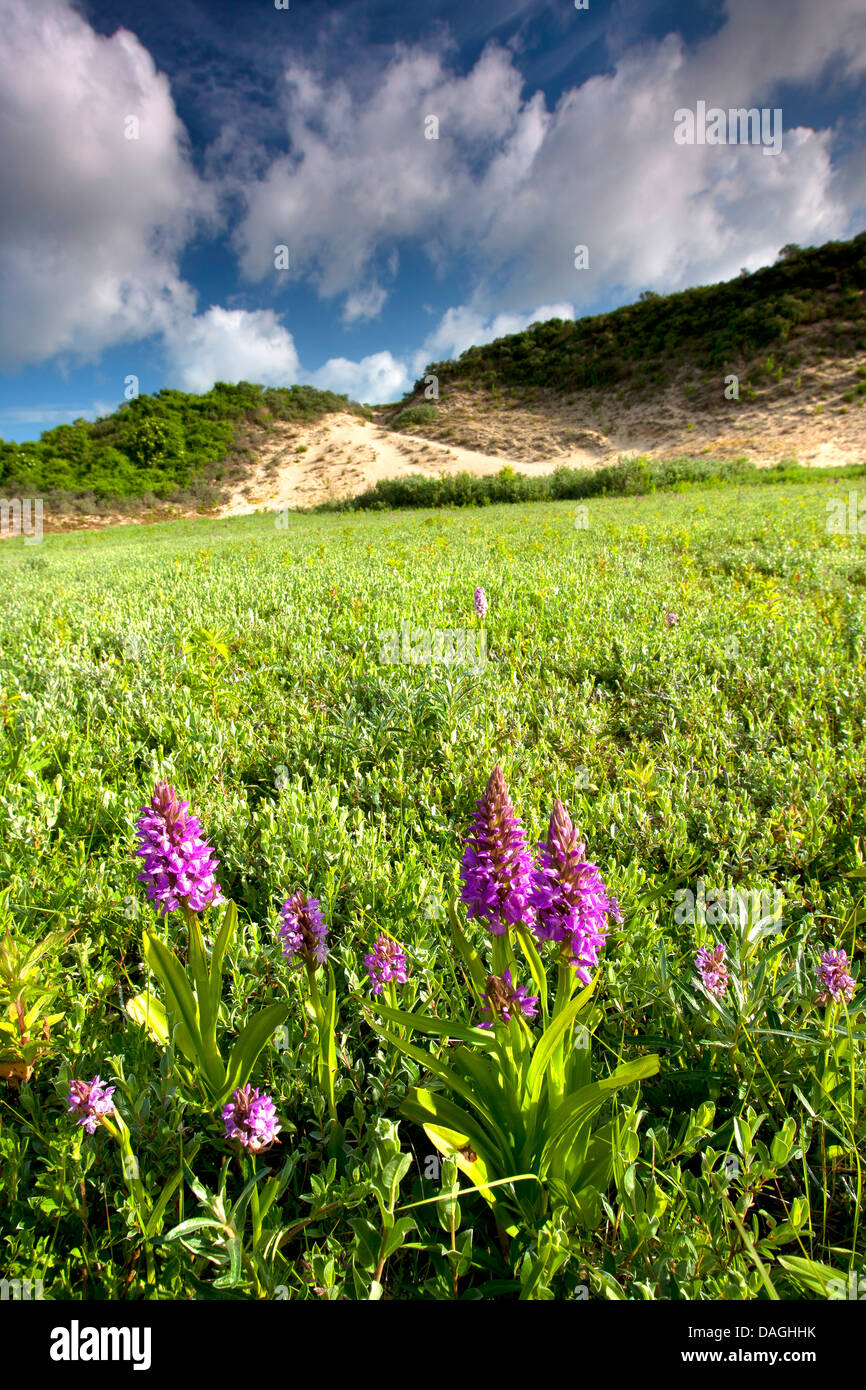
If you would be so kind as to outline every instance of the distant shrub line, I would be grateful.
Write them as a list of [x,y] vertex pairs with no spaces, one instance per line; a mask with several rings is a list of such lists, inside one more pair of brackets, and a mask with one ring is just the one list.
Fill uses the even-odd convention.
[[530,476],[506,467],[493,475],[477,476],[464,472],[436,477],[410,477],[380,480],[374,487],[351,499],[320,504],[318,511],[374,510],[472,506],[554,500],[576,500],[599,496],[631,496],[692,486],[705,487],[734,483],[747,486],[822,480],[829,476],[851,478],[866,475],[866,463],[831,470],[811,468],[783,462],[771,468],[760,468],[745,459],[725,460],[685,457],[670,460],[624,459],[595,471],[562,467],[549,474]]

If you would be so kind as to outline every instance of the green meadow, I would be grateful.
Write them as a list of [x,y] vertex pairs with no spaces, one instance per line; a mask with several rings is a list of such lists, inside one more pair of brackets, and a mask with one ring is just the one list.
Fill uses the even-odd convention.
[[[0,1000],[8,1058],[27,1044],[28,1081],[0,1083],[0,1221],[6,1278],[38,1281],[43,1298],[790,1299],[835,1297],[866,1269],[861,1213],[864,1151],[864,727],[866,538],[828,528],[829,503],[848,499],[848,481],[822,480],[456,509],[264,515],[11,540],[0,546],[0,820]],[[414,1055],[387,1041],[362,961],[381,931],[403,943],[410,970],[398,1007],[470,1027],[479,1016],[453,918],[487,970],[492,939],[459,905],[462,837],[497,762],[532,846],[544,837],[554,797],[563,801],[624,916],[609,932],[587,1014],[593,1080],[652,1055],[659,1069],[606,1099],[594,1123],[613,1126],[611,1171],[568,1192],[541,1184],[510,1229],[461,1163],[402,1110],[409,1088],[433,1084],[450,1038],[413,1036]],[[132,1021],[129,1000],[162,984],[144,962],[143,933],[151,931],[188,959],[179,915],[159,919],[139,882],[135,821],[161,780],[190,803],[219,859],[217,880],[239,917],[224,963],[219,1032],[226,1045],[255,1011],[280,1002],[286,1020],[263,1045],[250,1079],[277,1105],[281,1141],[252,1162],[227,1142],[218,1110],[191,1086],[178,1040]],[[327,1064],[299,972],[280,953],[279,906],[299,888],[318,899],[329,930],[334,1050]],[[67,1113],[69,1081],[101,1075],[128,1132],[125,1148],[102,1126],[91,1137]],[[844,949],[857,986],[850,1001],[821,1004],[815,966],[828,949]],[[716,1000],[696,980],[695,952],[724,942],[731,988]],[[202,914],[210,953],[221,911]],[[533,1183],[509,1173],[503,1202]],[[490,602],[482,625],[472,605],[479,584]],[[338,1127],[329,1113],[322,1066],[329,1067]]]

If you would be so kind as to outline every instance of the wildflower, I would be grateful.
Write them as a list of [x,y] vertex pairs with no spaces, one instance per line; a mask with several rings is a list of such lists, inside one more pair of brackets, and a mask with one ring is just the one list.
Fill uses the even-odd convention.
[[467,916],[485,920],[493,935],[500,936],[506,933],[510,925],[523,921],[530,923],[532,914],[529,898],[532,868],[531,859],[519,818],[515,816],[501,769],[497,764],[477,805],[476,813],[465,841],[466,846],[461,864],[462,900],[467,906]]
[[719,999],[724,996],[729,984],[729,976],[725,961],[726,949],[724,943],[719,943],[711,949],[706,947],[697,950],[695,963],[702,982],[707,991]]
[[852,998],[855,988],[855,982],[848,970],[847,955],[845,951],[830,950],[822,954],[819,965],[815,969],[819,983],[823,987],[818,1002],[824,1005],[844,997],[848,1002]]
[[668,627],[677,626],[679,621],[678,615],[674,612],[670,610],[667,610],[664,616],[664,620]]
[[178,801],[175,791],[165,783],[158,783],[150,806],[142,809],[137,825],[141,847],[135,852],[144,859],[144,870],[137,879],[145,884],[148,898],[158,904],[161,915],[166,915],[185,905],[194,912],[202,911],[208,904],[220,904],[226,902],[213,875],[218,863],[211,847],[202,836],[200,822],[188,813],[190,803]]
[[280,933],[283,941],[283,956],[297,964],[304,963],[313,968],[325,963],[329,953],[327,942],[328,927],[323,921],[318,900],[305,895],[302,890],[298,890],[282,905]]
[[477,616],[483,620],[488,610],[488,600],[482,587],[475,587],[474,596],[474,605]]
[[277,1141],[276,1137],[281,1128],[277,1120],[275,1107],[270,1097],[247,1084],[243,1087],[235,1090],[231,1100],[223,1109],[222,1116],[225,1126],[225,1137],[230,1140],[236,1140],[251,1153],[261,1152]]
[[372,992],[374,996],[381,993],[385,983],[392,981],[399,983],[407,983],[408,971],[406,955],[399,943],[380,933],[372,952],[364,956],[364,963],[372,983]]
[[618,902],[608,892],[597,865],[586,859],[586,847],[572,823],[564,804],[556,799],[550,820],[547,840],[539,845],[540,857],[533,874],[531,902],[535,912],[535,933],[539,939],[560,943],[582,983],[589,984],[608,930],[608,917],[621,922],[622,916]]
[[533,1018],[537,1012],[538,996],[528,996],[527,987],[514,988],[510,969],[505,969],[502,976],[489,975],[487,981],[487,992],[481,996],[485,1002],[483,1012],[488,1015],[488,1021],[478,1024],[480,1028],[489,1029],[498,1021],[509,1023],[513,1014],[519,1010],[525,1018]]
[[98,1073],[90,1083],[80,1080],[71,1080],[68,1098],[69,1113],[78,1116],[78,1122],[89,1134],[93,1134],[104,1116],[114,1113],[114,1106],[111,1098],[116,1088],[112,1086],[103,1086]]

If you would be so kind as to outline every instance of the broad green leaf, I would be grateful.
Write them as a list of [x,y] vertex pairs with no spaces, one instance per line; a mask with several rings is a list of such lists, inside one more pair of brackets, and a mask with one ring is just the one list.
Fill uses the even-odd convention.
[[466,1078],[476,1096],[483,1094],[487,1108],[502,1134],[514,1135],[517,1148],[521,1145],[525,1132],[525,1117],[521,1107],[517,1075],[514,1065],[506,1058],[505,1065],[499,1058],[495,1061],[476,1051],[461,1047],[453,1053],[453,1064]]
[[439,1078],[448,1089],[460,1097],[476,1110],[493,1130],[499,1143],[507,1150],[508,1143],[495,1118],[488,1097],[482,1092],[478,1092],[461,1077],[454,1068],[447,1065],[433,1054],[406,1042],[384,1029],[375,1029],[399,1051],[419,1063],[423,1068]]
[[218,1011],[221,996],[222,974],[225,954],[237,930],[238,916],[235,904],[231,901],[227,901],[222,916],[220,926],[215,939],[211,957],[210,970],[210,994],[212,1006],[215,1015]]
[[448,908],[449,917],[453,938],[455,943],[479,997],[485,992],[488,972],[477,950],[471,946],[464,934],[459,922],[456,909],[456,898],[453,894],[449,899]]
[[139,1026],[146,1028],[154,1040],[163,1047],[167,1046],[169,1039],[169,1032],[165,1008],[159,1000],[148,990],[126,1001],[126,1011],[131,1020]]
[[382,1253],[386,1258],[400,1248],[411,1231],[415,1229],[416,1224],[412,1218],[405,1217],[397,1220],[392,1229],[388,1232],[384,1242]]
[[557,1047],[581,1010],[589,999],[595,987],[595,979],[591,984],[585,987],[549,1025],[535,1047],[532,1059],[527,1076],[527,1090],[530,1101],[535,1101],[539,1094],[545,1073]]
[[574,1187],[578,1190],[584,1187],[591,1187],[603,1193],[610,1184],[613,1169],[614,1149],[619,1137],[619,1120],[615,1119],[600,1127],[593,1136],[578,1172],[574,1174]]
[[829,1265],[806,1258],[791,1256],[778,1256],[778,1263],[794,1277],[798,1283],[825,1298],[830,1297],[845,1298],[849,1280],[847,1271],[836,1269]]
[[547,1168],[556,1149],[565,1142],[569,1143],[576,1129],[601,1108],[609,1094],[655,1074],[659,1068],[659,1058],[655,1054],[621,1065],[611,1075],[583,1088],[561,1104],[551,1117],[547,1131],[547,1139],[542,1156],[542,1172]]
[[248,1081],[260,1053],[277,1028],[285,1022],[289,1014],[288,1005],[274,1004],[267,1007],[253,1017],[236,1039],[231,1049],[219,1098],[220,1103],[229,1099],[235,1090]]
[[143,938],[143,951],[148,964],[161,981],[166,993],[166,1013],[173,1012],[180,1020],[181,1025],[176,1032],[178,1044],[189,1062],[206,1076],[205,1055],[199,1028],[195,999],[185,975],[175,954],[149,932],[145,930]]
[[375,1006],[376,1013],[383,1018],[421,1033],[448,1039],[455,1039],[474,1046],[485,1044],[489,1047],[492,1041],[491,1032],[458,1023],[453,1021],[443,1020],[427,1014],[417,1013],[392,1008],[378,1002]]
[[[469,1148],[470,1141],[466,1136],[457,1131],[438,1125],[424,1124],[424,1131],[443,1156],[454,1158],[460,1171],[466,1175],[493,1208],[496,1204],[496,1195],[489,1189],[488,1182],[490,1175],[486,1164],[473,1148]],[[476,1153],[474,1160],[469,1157],[470,1153]]]
[[199,919],[197,914],[187,909],[184,914],[189,936],[189,966],[192,976],[202,1038],[209,1052],[215,1044],[215,1016],[211,1001],[210,978],[206,961],[204,943]]
[[425,1088],[410,1088],[400,1108],[400,1113],[415,1123],[424,1126],[431,1124],[445,1127],[465,1136],[474,1151],[481,1154],[488,1168],[502,1172],[510,1168],[510,1147],[501,1148],[493,1135],[479,1120],[440,1092],[434,1092]]
[[191,1232],[205,1228],[217,1228],[224,1229],[224,1223],[216,1219],[201,1217],[195,1217],[184,1221],[167,1233],[162,1239],[164,1243],[183,1238]]

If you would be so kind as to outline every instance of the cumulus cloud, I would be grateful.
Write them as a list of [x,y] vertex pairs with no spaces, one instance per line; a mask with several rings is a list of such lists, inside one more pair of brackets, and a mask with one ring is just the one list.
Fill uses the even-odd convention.
[[343,312],[343,321],[348,324],[365,319],[375,318],[381,311],[387,297],[387,292],[381,285],[374,284],[350,293],[346,299]]
[[738,101],[729,102],[727,97],[738,89],[743,95],[767,93],[778,84],[810,83],[822,78],[831,65],[834,83],[851,82],[866,73],[866,13],[861,0],[823,0],[819,6],[812,0],[786,0],[783,7],[775,0],[725,0],[726,22],[696,49],[688,71],[698,96],[706,96],[716,105],[716,93],[726,104],[739,105]]
[[407,367],[387,350],[370,355],[356,362],[345,358],[333,358],[317,371],[305,374],[307,383],[319,388],[347,394],[354,400],[373,403],[384,403],[399,399],[411,384]]
[[[772,158],[749,146],[681,146],[673,139],[675,110],[701,100],[720,107],[782,105],[790,83],[854,85],[866,75],[866,14],[861,0],[788,0],[781,20],[778,0],[724,0],[723,21],[712,35],[688,47],[678,36],[619,43],[608,69],[563,92],[554,106],[525,87],[516,52],[491,42],[468,72],[457,72],[445,42],[418,48],[395,44],[383,61],[371,49],[339,78],[294,58],[277,97],[284,127],[284,151],[245,141],[231,107],[210,153],[211,182],[197,177],[167,79],[135,36],[121,29],[108,38],[95,33],[68,0],[0,0],[0,123],[8,134],[0,152],[0,293],[4,307],[0,367],[60,359],[94,362],[108,346],[156,337],[178,385],[201,391],[220,378],[282,384],[303,379],[365,399],[388,400],[402,393],[426,364],[551,316],[567,317],[645,288],[676,289],[772,261],[780,245],[852,234],[866,209],[866,155],[851,130],[784,127],[783,151]],[[268,292],[275,287],[274,248],[289,245],[291,272],[326,299],[337,298],[344,326],[378,318],[395,289],[403,246],[425,253],[437,276],[460,271],[459,300],[414,352],[332,358],[316,371],[301,368],[292,333],[270,308],[197,312],[195,291],[179,274],[179,255],[197,229],[217,226],[217,198],[223,195],[241,209],[232,237],[242,275]],[[589,269],[573,264],[577,245],[589,247]],[[138,121],[138,139],[127,139],[131,116]]]
[[[291,245],[295,270],[325,297],[344,295],[346,321],[380,310],[387,288],[381,260],[403,240],[422,246],[439,273],[461,257],[472,278],[472,301],[482,314],[523,313],[534,303],[565,300],[586,310],[613,292],[633,293],[650,285],[665,290],[735,274],[741,266],[770,262],[783,241],[815,242],[852,232],[866,196],[862,165],[848,158],[843,179],[834,163],[834,131],[785,128],[782,152],[769,158],[756,146],[681,146],[674,142],[674,112],[701,99],[724,107],[766,105],[769,91],[787,79],[816,83],[831,63],[837,82],[856,81],[866,69],[866,17],[861,0],[791,0],[796,14],[781,21],[777,0],[728,0],[726,21],[715,34],[690,48],[676,35],[625,47],[610,70],[565,91],[551,111],[540,93],[526,95],[514,54],[492,44],[465,76],[449,71],[445,51],[396,48],[377,81],[358,89],[294,63],[287,69],[284,96],[287,150],[245,188],[246,210],[235,236],[242,272],[257,282],[271,273],[273,245],[284,240]],[[589,246],[589,269],[574,268],[577,245]],[[424,138],[432,116],[438,139]]]
[[481,160],[496,181],[497,158],[506,152],[518,168],[527,164],[543,132],[542,98],[521,102],[522,76],[505,50],[489,46],[465,77],[447,71],[442,53],[397,47],[379,79],[365,95],[353,92],[343,78],[328,80],[297,62],[288,67],[282,96],[289,152],[275,159],[262,177],[250,182],[245,189],[246,212],[234,236],[242,270],[250,280],[261,281],[273,271],[273,246],[288,243],[296,273],[315,284],[322,297],[346,294],[350,318],[371,294],[377,312],[384,294],[380,282],[394,269],[397,242],[419,239],[435,260],[463,243],[475,226],[476,165]]
[[[0,294],[4,306],[0,365],[16,366],[63,354],[82,361],[95,360],[107,345],[157,332],[171,315],[193,309],[194,295],[177,273],[176,253],[198,217],[210,211],[211,201],[191,168],[166,77],[158,73],[150,56],[133,35],[121,29],[109,38],[99,36],[62,0],[0,0],[0,122],[5,132],[0,159]],[[138,139],[125,138],[136,129],[128,117],[138,121]]]
[[166,354],[178,388],[194,392],[206,392],[217,381],[235,382],[243,380],[270,386],[288,386],[298,379],[299,363],[293,339],[272,310],[230,310],[213,305],[205,314],[181,316],[164,329]]

